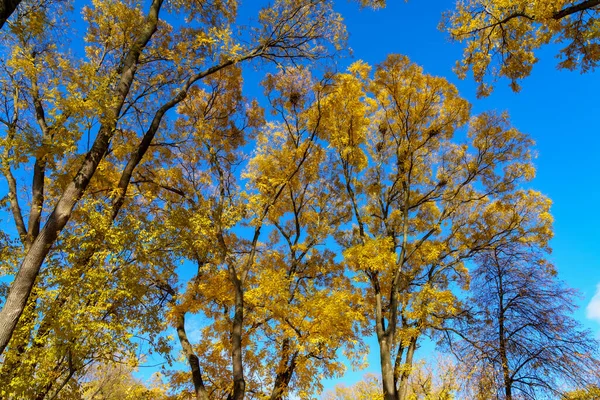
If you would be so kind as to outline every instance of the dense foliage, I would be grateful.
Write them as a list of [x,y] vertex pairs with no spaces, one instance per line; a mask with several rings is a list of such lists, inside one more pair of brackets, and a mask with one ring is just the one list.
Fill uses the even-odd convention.
[[[330,72],[330,61],[345,54],[347,32],[333,0],[277,0],[256,11],[251,22],[241,21],[238,1],[95,0],[87,4],[58,0],[3,0],[0,9],[0,171],[4,178],[0,239],[0,397],[10,399],[244,399],[312,398],[323,390],[322,379],[340,376],[349,365],[361,367],[366,352],[365,337],[376,336],[382,374],[329,394],[329,398],[448,399],[463,395],[475,398],[533,398],[541,392],[584,399],[598,388],[597,342],[572,319],[574,292],[558,282],[547,258],[552,231],[551,200],[528,186],[535,174],[531,139],[512,125],[507,114],[494,111],[472,114],[470,104],[447,79],[429,75],[405,56],[392,54],[375,66],[357,60],[344,71]],[[496,1],[463,1],[445,22],[453,37],[467,40],[461,75],[471,68],[478,83],[491,73],[516,81],[526,76],[535,61],[534,50],[553,39],[571,41],[563,51],[562,67],[593,69],[598,59],[598,3]],[[426,338],[439,341],[457,360],[424,365],[414,355]],[[136,380],[133,371],[155,353],[165,361],[153,385]],[[242,83],[249,64],[262,73],[264,97],[248,98]],[[384,8],[386,2],[361,0],[358,7]]]

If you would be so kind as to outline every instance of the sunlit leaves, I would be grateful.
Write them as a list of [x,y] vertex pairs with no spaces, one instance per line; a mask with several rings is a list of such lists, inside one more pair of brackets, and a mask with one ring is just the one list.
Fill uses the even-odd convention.
[[536,53],[539,48],[552,42],[561,44],[559,68],[580,69],[584,72],[595,68],[600,58],[599,27],[597,20],[598,1],[548,1],[498,0],[491,1],[465,0],[457,3],[456,10],[448,14],[447,19],[444,24],[454,39],[466,42],[463,59],[457,67],[460,76],[465,76],[470,69],[479,85],[478,95],[483,96],[490,94],[492,86],[486,82],[488,77],[505,77],[511,80],[511,87],[515,90],[519,89],[518,81],[529,75],[533,66],[537,61]]

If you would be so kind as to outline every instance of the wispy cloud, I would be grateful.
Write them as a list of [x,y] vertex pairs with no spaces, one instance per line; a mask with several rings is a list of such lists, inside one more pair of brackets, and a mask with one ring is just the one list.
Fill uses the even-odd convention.
[[586,308],[586,318],[590,319],[600,323],[600,282],[596,287],[596,291],[590,302]]

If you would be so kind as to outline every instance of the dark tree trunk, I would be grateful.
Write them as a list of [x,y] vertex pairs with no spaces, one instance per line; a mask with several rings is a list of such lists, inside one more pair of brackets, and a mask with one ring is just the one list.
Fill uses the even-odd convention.
[[243,367],[242,342],[242,338],[244,311],[244,304],[242,282],[236,275],[235,271],[232,268],[231,272],[235,289],[235,308],[231,334],[232,346],[233,385],[233,389],[232,400],[243,400],[245,393],[245,383]]
[[15,11],[21,0],[0,0],[0,30],[7,20],[12,14]]
[[299,353],[297,351],[290,355],[290,339],[285,339],[282,344],[281,349],[281,356],[272,392],[269,400],[282,400],[288,388],[296,366],[297,357]]
[[499,303],[498,326],[499,352],[502,367],[505,396],[505,400],[512,400],[512,381],[510,375],[510,369],[508,364],[507,343],[505,328],[505,315],[504,292],[503,277],[499,268],[498,279],[498,299]]

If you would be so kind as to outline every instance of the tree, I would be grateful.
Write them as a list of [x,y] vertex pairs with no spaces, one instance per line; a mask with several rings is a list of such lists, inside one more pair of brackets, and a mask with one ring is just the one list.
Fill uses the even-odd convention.
[[378,376],[371,374],[366,374],[362,380],[351,386],[337,385],[333,391],[328,391],[323,398],[326,400],[383,400],[383,395],[381,389],[381,381]]
[[[539,398],[543,395],[562,396],[568,387],[582,388],[598,382],[598,342],[570,316],[575,307],[573,303],[575,292],[556,279],[556,271],[545,259],[543,242],[537,243],[521,237],[480,254],[476,260],[477,267],[472,271],[471,317],[452,330],[461,340],[451,345],[460,361],[476,383],[471,389],[475,393],[481,393],[479,382],[486,381],[492,383],[487,389],[489,397],[479,396],[483,398],[501,398],[509,400],[515,398]],[[533,224],[545,222],[532,220]]]
[[[183,386],[192,382],[198,399],[245,396],[281,399],[293,392],[305,397],[320,390],[320,379],[338,374],[344,368],[336,353],[342,349],[353,361],[362,349],[356,328],[362,317],[359,294],[344,273],[343,264],[335,261],[333,251],[321,248],[344,218],[344,208],[332,182],[326,152],[318,140],[320,104],[325,92],[335,85],[335,79],[316,82],[305,68],[291,68],[266,77],[265,90],[273,112],[281,120],[262,125],[251,135],[256,137],[256,149],[244,173],[245,185],[238,184],[235,170],[241,155],[236,145],[241,146],[249,132],[240,129],[227,133],[236,112],[214,112],[236,106],[236,100],[226,97],[198,94],[190,97],[179,110],[187,118],[179,127],[195,139],[187,145],[180,145],[176,152],[181,160],[172,166],[182,170],[175,175],[185,178],[175,186],[164,179],[162,187],[170,186],[185,197],[182,203],[175,194],[164,218],[182,246],[176,252],[198,264],[198,273],[184,293],[177,295],[173,303],[172,316],[193,375],[178,373],[172,374],[172,383]],[[207,321],[195,343],[189,340],[183,317],[199,313]],[[200,147],[208,150],[200,156],[192,150]]]
[[468,70],[472,71],[476,82],[480,83],[478,93],[481,97],[489,94],[492,88],[485,80],[487,76],[510,78],[513,90],[519,90],[518,81],[529,75],[533,66],[537,61],[535,54],[538,49],[552,42],[568,44],[559,52],[560,61],[559,68],[576,69],[586,72],[595,68],[600,60],[600,31],[597,24],[600,2],[596,0],[547,0],[534,2],[522,0],[496,0],[490,1],[467,0],[457,3],[457,9],[447,15],[443,25],[450,33],[454,39],[467,42],[463,58],[457,69],[460,76],[464,77]]
[[335,183],[338,179],[325,146],[326,142],[320,140],[322,107],[328,94],[342,84],[336,75],[316,81],[305,68],[266,77],[265,87],[272,109],[281,122],[273,122],[259,133],[256,154],[250,161],[246,176],[250,181],[248,193],[253,225],[263,212],[264,207],[256,207],[280,190],[281,196],[266,213],[266,227],[273,228],[266,247],[259,256],[252,290],[248,291],[249,302],[266,319],[259,329],[268,340],[265,346],[268,350],[265,362],[265,380],[271,384],[270,400],[282,399],[292,392],[303,398],[321,390],[321,380],[338,374],[345,369],[335,353],[342,351],[351,362],[356,362],[362,353],[360,329],[363,321],[360,294],[345,273],[344,265],[335,259],[335,253],[327,245],[335,231],[347,217],[346,208],[338,194]]
[[431,362],[420,361],[417,365],[409,380],[408,400],[453,400],[458,389],[459,383],[459,376],[456,372],[457,367],[449,358],[439,355],[435,363]]
[[596,385],[592,385],[585,388],[572,391],[567,393],[564,398],[567,400],[592,400],[598,398],[600,395],[600,387]]
[[[145,157],[161,127],[168,123],[167,113],[184,99],[190,89],[215,72],[245,61],[259,58],[267,61],[317,59],[329,55],[328,47],[344,41],[343,27],[328,1],[278,1],[261,13],[258,26],[249,32],[250,43],[244,47],[233,39],[231,27],[236,9],[236,2],[217,2],[206,5],[172,2],[164,9],[162,0],[150,3],[146,14],[136,2],[100,2],[84,9],[84,17],[88,23],[85,60],[75,60],[67,45],[60,46],[51,42],[56,33],[43,17],[43,11],[33,12],[20,20],[11,37],[12,49],[4,69],[6,117],[1,120],[5,127],[3,142],[3,172],[9,184],[9,204],[25,251],[0,313],[0,353],[4,351],[28,302],[43,263],[73,214],[73,210],[86,193],[98,170],[111,172],[103,206],[112,222],[116,219],[124,204],[129,203],[129,186],[135,170]],[[33,162],[32,202],[27,228],[23,215],[13,170]],[[159,18],[160,11],[188,15],[192,25],[174,28]],[[86,135],[89,140],[88,152],[78,155],[76,150],[84,146]],[[56,175],[50,186],[45,181]],[[100,249],[103,237],[96,239]]]
[[338,234],[338,239],[344,248],[344,260],[363,282],[366,310],[379,344],[384,399],[406,399],[416,349],[423,335],[433,335],[446,319],[456,316],[460,309],[460,303],[449,287],[451,282],[464,283],[468,277],[464,262],[481,250],[505,239],[509,232],[524,230],[517,216],[521,209],[539,200],[540,196],[516,190],[516,184],[532,177],[528,138],[509,125],[506,115],[486,113],[472,118],[468,130],[469,144],[454,144],[451,140],[455,133],[469,119],[469,105],[446,80],[428,75],[405,57],[391,54],[375,71],[373,78],[369,78],[370,66],[357,62],[340,78],[344,83],[323,105],[323,129],[336,155],[336,167],[341,178],[339,193],[345,196],[354,226]]

